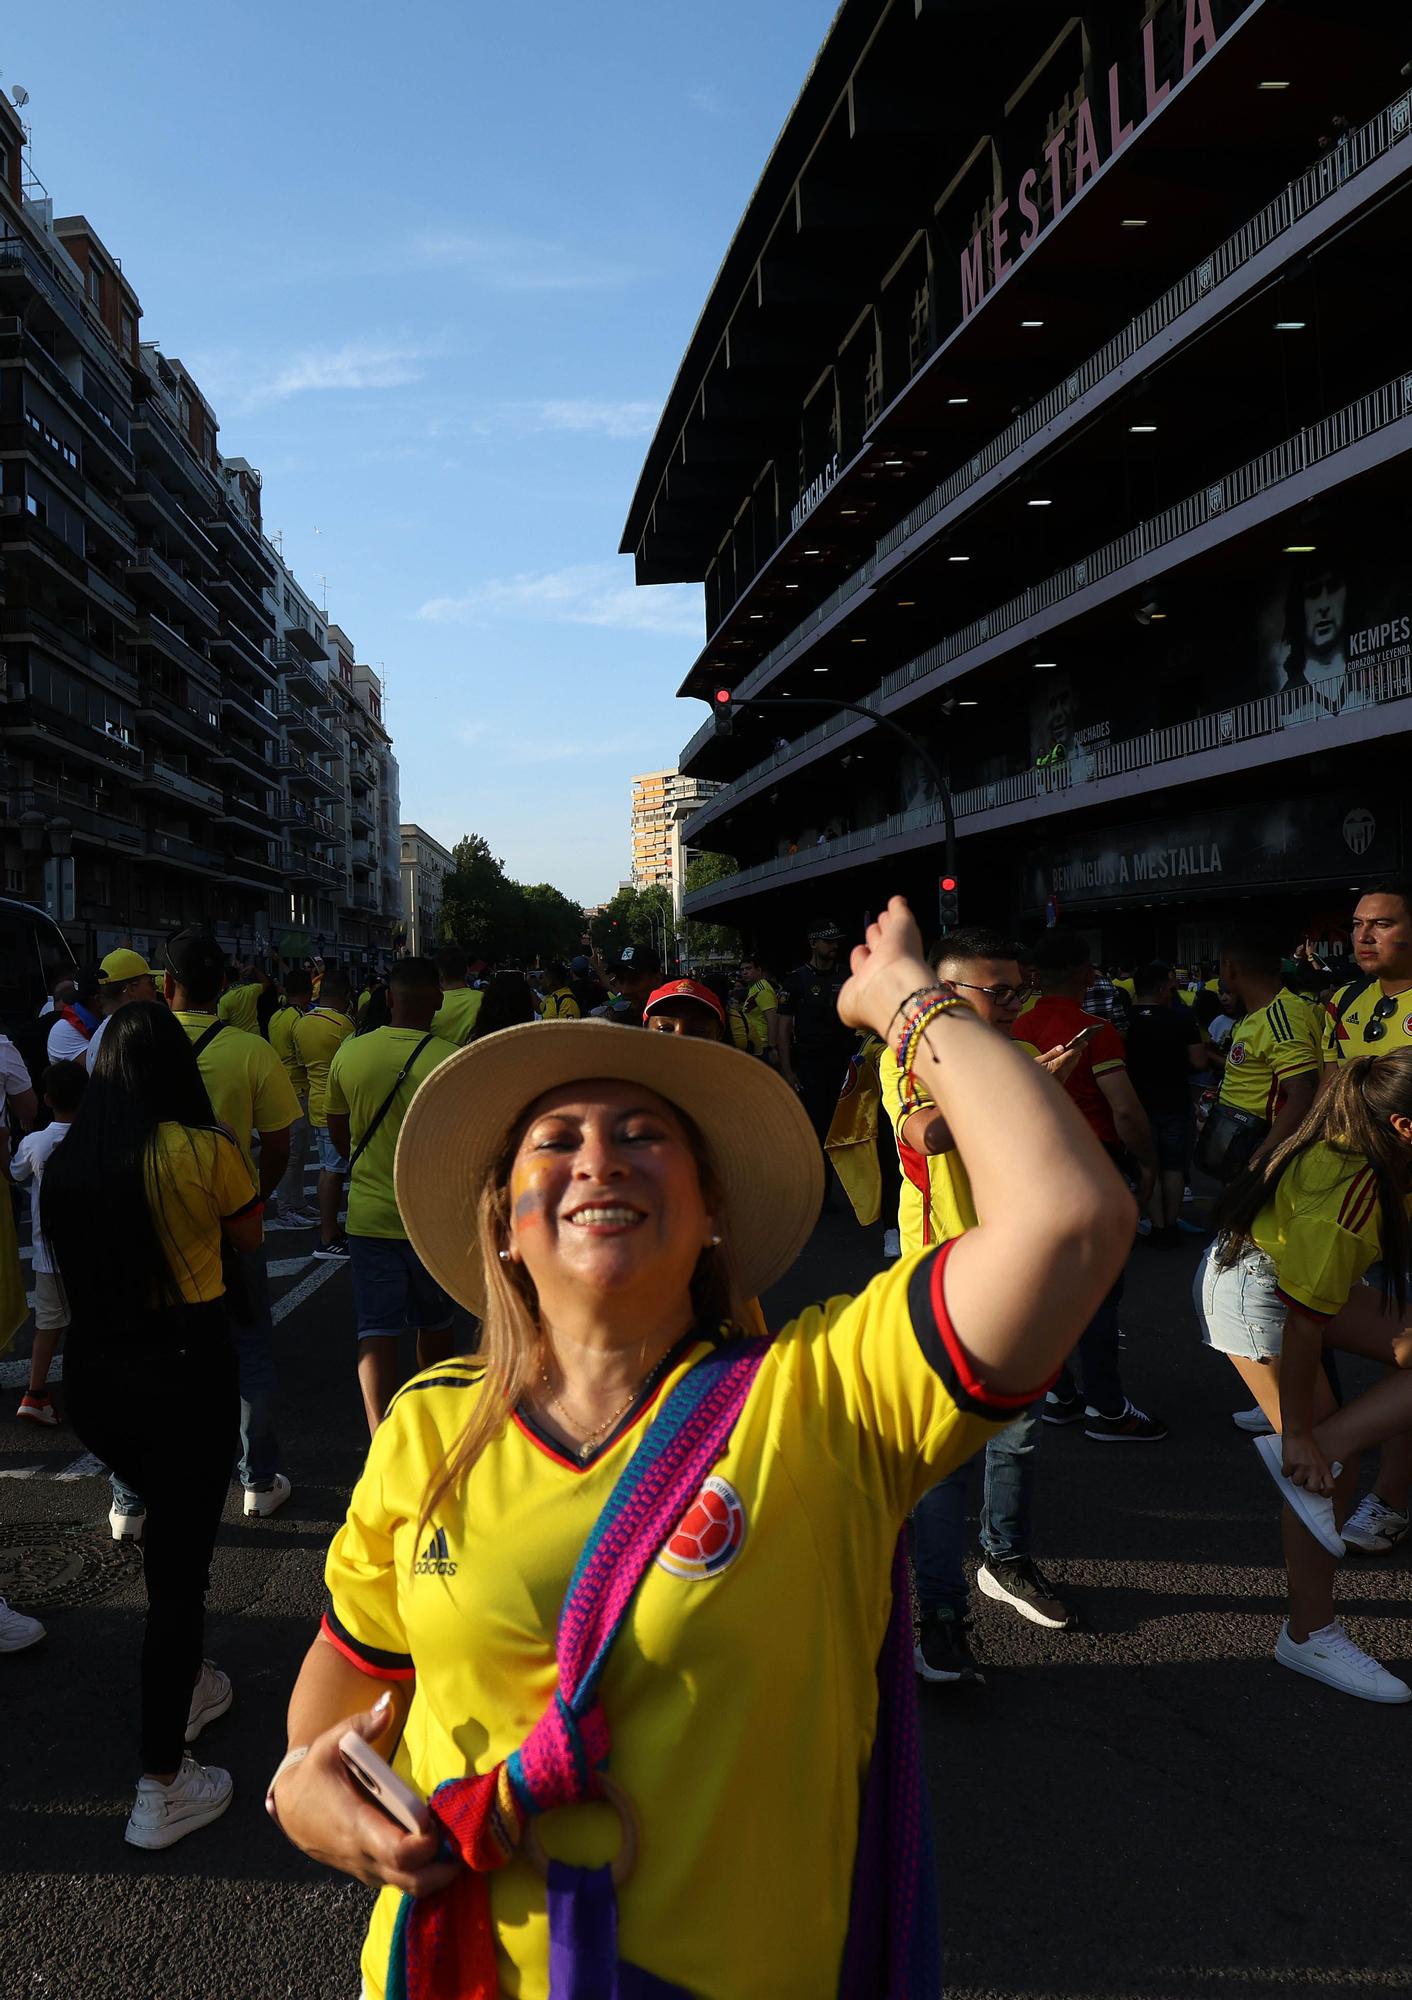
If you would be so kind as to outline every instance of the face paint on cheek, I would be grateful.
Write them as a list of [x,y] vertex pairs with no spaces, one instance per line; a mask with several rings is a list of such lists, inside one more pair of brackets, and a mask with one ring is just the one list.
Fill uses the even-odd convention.
[[517,1227],[544,1220],[549,1206],[549,1197],[546,1185],[549,1170],[547,1164],[516,1168],[512,1176],[510,1189],[513,1221]]

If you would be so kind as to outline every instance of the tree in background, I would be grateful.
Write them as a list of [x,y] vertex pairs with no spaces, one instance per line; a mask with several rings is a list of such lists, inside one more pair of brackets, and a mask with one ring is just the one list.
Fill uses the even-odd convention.
[[505,876],[503,863],[480,835],[466,835],[453,849],[454,868],[444,884],[440,916],[441,940],[458,942],[473,959],[521,964],[573,956],[580,948],[586,925],[581,907],[549,884],[523,885]]
[[[686,925],[688,954],[693,964],[715,959],[738,960],[741,950],[739,933],[733,928],[708,922],[691,921]],[[701,889],[739,873],[737,860],[723,854],[700,850],[688,863],[685,886],[688,892]]]

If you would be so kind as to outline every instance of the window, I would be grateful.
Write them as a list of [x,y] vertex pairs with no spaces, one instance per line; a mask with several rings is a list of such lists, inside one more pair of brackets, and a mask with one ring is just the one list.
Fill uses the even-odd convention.
[[90,258],[86,275],[86,282],[89,299],[98,310],[102,311],[104,298],[102,269],[97,260]]
[[135,325],[133,314],[124,306],[121,317],[121,336],[123,349],[130,354],[133,350],[135,343]]
[[183,391],[179,398],[179,408],[181,426],[184,432],[190,433],[191,417],[191,406],[190,399]]

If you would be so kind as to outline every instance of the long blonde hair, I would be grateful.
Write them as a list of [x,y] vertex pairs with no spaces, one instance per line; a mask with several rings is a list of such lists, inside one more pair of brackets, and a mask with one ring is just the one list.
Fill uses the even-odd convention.
[[[419,1523],[419,1537],[440,1502],[466,1479],[482,1453],[500,1433],[529,1387],[539,1382],[547,1357],[547,1339],[533,1282],[524,1265],[501,1257],[510,1244],[510,1176],[523,1127],[516,1127],[482,1189],[477,1206],[477,1232],[486,1293],[479,1357],[485,1368],[479,1397],[453,1451],[429,1484]],[[702,1251],[690,1283],[695,1325],[734,1333],[741,1314],[727,1241]],[[710,1213],[721,1214],[722,1189],[703,1137],[687,1115],[672,1105],[696,1164],[702,1195]]]

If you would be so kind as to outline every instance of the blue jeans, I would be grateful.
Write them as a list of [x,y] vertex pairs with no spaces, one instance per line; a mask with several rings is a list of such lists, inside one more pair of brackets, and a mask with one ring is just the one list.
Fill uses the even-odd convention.
[[[236,1254],[243,1275],[246,1298],[238,1303],[232,1298],[228,1320],[238,1359],[241,1454],[237,1470],[242,1485],[249,1491],[269,1491],[273,1486],[277,1463],[277,1441],[274,1422],[274,1386],[273,1332],[264,1245],[255,1251]],[[141,1514],[146,1511],[143,1497],[113,1473],[110,1480],[114,1505],[121,1514]]]
[[[1030,1550],[1030,1522],[1035,1473],[1034,1460],[1042,1398],[991,1438],[985,1449],[980,1541],[985,1557],[1000,1562],[1027,1555]],[[964,1617],[968,1607],[968,1591],[963,1565],[967,1468],[963,1466],[933,1487],[918,1504],[913,1515],[913,1545],[918,1599],[923,1615],[945,1610]]]
[[[1086,1403],[1104,1415],[1115,1416],[1123,1412],[1126,1402],[1119,1368],[1119,1304],[1123,1293],[1124,1279],[1121,1274],[1080,1337],[1077,1352],[1083,1380],[1083,1392]],[[1072,1368],[1067,1362],[1054,1385],[1054,1394],[1066,1400],[1073,1398],[1077,1392]]]

